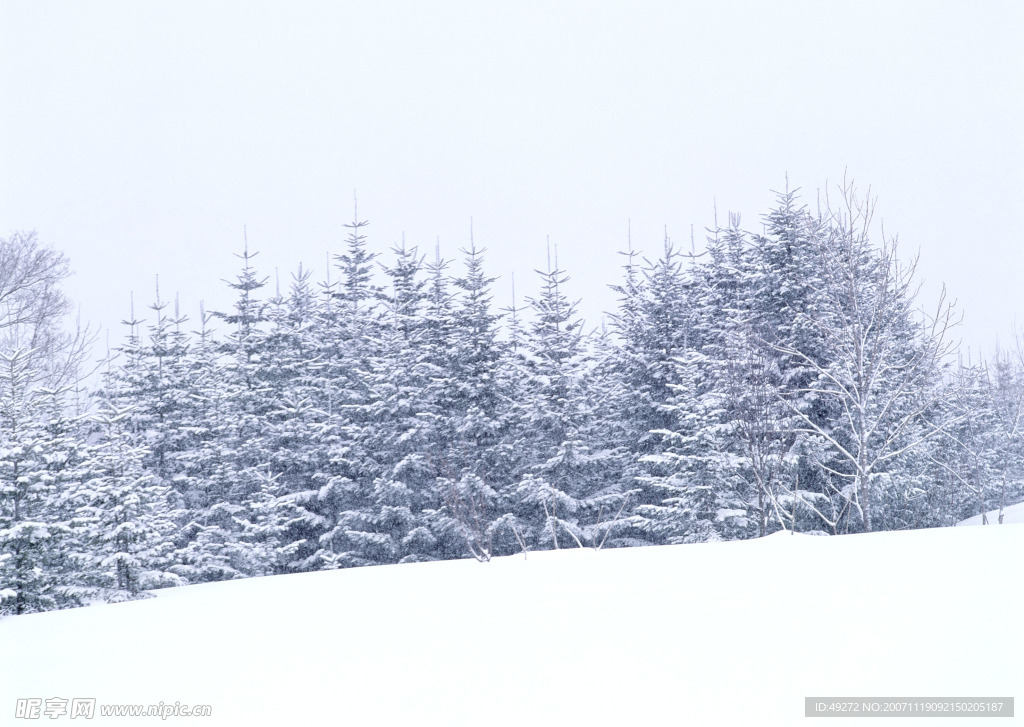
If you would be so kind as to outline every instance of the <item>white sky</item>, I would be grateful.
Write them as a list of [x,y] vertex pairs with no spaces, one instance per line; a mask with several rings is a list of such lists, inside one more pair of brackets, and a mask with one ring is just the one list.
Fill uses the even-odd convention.
[[550,235],[590,323],[612,305],[629,219],[635,246],[657,254],[664,229],[681,245],[713,223],[713,211],[738,210],[752,229],[788,175],[813,205],[817,187],[848,174],[879,197],[879,214],[909,252],[920,248],[928,300],[944,280],[966,313],[965,342],[988,347],[1023,320],[1024,253],[1017,220],[1024,194],[1024,4],[1017,2],[759,2],[755,3],[447,2],[0,2],[0,235],[29,228],[70,257],[77,274],[67,287],[88,321],[117,329],[133,289],[140,304],[151,300],[155,273],[165,295],[180,291],[185,312],[231,304],[221,279],[233,277],[244,224],[266,274],[291,272],[300,260],[322,275],[326,253],[340,251],[355,189],[374,249],[384,251],[401,237],[430,250],[437,236],[449,258],[467,243],[472,215],[477,243],[487,247],[499,305],[508,305],[513,270],[520,298],[538,289],[531,269],[545,265],[545,235]]

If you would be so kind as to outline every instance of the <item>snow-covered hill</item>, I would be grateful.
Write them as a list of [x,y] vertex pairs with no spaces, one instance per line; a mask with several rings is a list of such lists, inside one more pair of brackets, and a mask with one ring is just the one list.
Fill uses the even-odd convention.
[[[1003,516],[1004,514],[1003,524],[1017,524],[1024,523],[1024,502],[1004,507]],[[978,515],[959,522],[957,526],[971,525],[983,525],[983,519],[981,515]],[[997,509],[985,513],[989,524],[998,524],[999,510]]]
[[156,718],[95,717],[91,720],[12,719],[18,698],[95,698],[98,704],[211,704],[211,717],[170,717],[165,724],[198,725],[685,725],[802,725],[805,696],[1024,696],[1024,621],[1021,617],[1024,526],[994,528],[959,528],[824,538],[780,534],[758,541],[620,550],[566,550],[493,560],[427,563],[283,576],[165,590],[145,601],[0,619],[0,712],[3,724],[162,724]]

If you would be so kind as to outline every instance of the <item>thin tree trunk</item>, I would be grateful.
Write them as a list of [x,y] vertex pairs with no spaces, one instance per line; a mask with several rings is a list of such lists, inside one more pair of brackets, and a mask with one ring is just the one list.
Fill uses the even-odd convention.
[[1006,483],[1006,475],[1004,470],[1002,477],[1000,497],[1000,503],[998,519],[998,524],[1003,524],[1004,518]]

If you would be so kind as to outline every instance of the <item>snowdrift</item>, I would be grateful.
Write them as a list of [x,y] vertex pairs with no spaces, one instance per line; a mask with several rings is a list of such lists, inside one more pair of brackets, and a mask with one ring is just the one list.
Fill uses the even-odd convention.
[[[27,724],[53,721],[13,719],[17,698],[95,698],[98,704],[211,704],[210,717],[170,717],[163,723],[200,725],[523,725],[588,724],[802,725],[805,696],[1015,696],[1024,682],[1024,619],[1020,618],[1024,526],[886,533],[825,538],[783,534],[757,541],[616,550],[563,550],[493,560],[426,563],[274,577],[162,590],[149,600],[0,619],[0,724]],[[105,717],[69,724],[114,725],[162,723],[156,718]],[[974,723],[943,718],[942,725]]]
[[[1004,517],[1003,524],[1019,524],[1024,523],[1024,502],[1004,507],[1003,513]],[[983,520],[982,515],[978,515],[962,521],[958,523],[958,526],[966,526],[983,525]],[[989,524],[998,524],[999,510],[995,509],[985,513]]]

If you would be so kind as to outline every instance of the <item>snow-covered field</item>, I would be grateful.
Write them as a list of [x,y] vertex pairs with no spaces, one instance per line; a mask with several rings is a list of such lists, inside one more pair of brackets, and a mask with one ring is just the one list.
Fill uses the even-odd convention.
[[[493,560],[428,563],[275,577],[164,590],[151,600],[0,619],[0,724],[13,724],[377,725],[765,725],[802,723],[805,696],[1024,696],[1024,620],[1022,616],[1024,527],[1010,526],[822,537],[779,534],[758,541],[620,550],[566,550]],[[212,704],[211,717],[103,718],[14,719],[17,698],[94,697],[98,704]],[[942,726],[975,722],[943,718]]]
[[[1003,524],[1017,524],[1024,523],[1024,502],[1005,507],[1003,513],[1004,515]],[[980,514],[971,518],[962,521],[957,525],[983,525],[983,519]],[[986,513],[989,524],[998,524],[999,510],[995,509]]]

